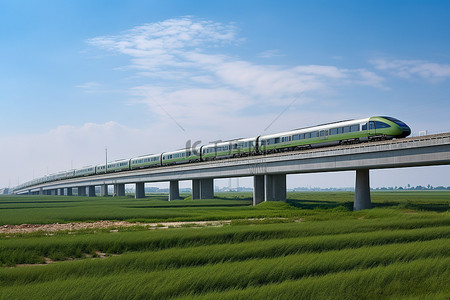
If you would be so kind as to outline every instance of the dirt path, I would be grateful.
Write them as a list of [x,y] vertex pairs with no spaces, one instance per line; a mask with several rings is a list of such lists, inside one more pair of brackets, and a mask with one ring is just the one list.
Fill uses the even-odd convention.
[[103,221],[79,223],[69,223],[61,224],[57,223],[53,224],[32,224],[10,225],[6,225],[0,226],[0,234],[31,233],[41,231],[45,232],[68,231],[72,231],[88,229],[109,229],[114,231],[121,227],[127,227],[138,226],[147,227],[150,229],[163,229],[171,227],[191,227],[220,226],[230,224],[231,220],[222,220],[220,221],[203,221],[181,222],[171,222],[149,223],[134,223],[123,221]]

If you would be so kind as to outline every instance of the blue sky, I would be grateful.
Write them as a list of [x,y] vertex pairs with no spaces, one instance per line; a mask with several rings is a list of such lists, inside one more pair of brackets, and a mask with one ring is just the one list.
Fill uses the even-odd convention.
[[[409,124],[415,134],[423,130],[433,133],[450,131],[450,3],[446,1],[68,1],[4,1],[0,2],[0,129],[1,165],[0,186],[14,185],[46,174],[103,162],[106,146],[111,160],[182,148],[187,140],[207,142],[215,140],[254,136],[344,119],[383,115],[395,116]],[[372,171],[372,186],[417,184],[450,185],[448,178],[449,167]],[[353,186],[355,174],[347,173],[289,176],[289,186]]]

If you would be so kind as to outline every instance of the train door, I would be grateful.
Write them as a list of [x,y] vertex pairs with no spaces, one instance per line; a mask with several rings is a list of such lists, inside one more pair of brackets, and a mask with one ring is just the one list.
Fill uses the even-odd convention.
[[374,136],[376,135],[376,131],[375,122],[373,121],[369,121],[369,130],[368,132],[369,136]]

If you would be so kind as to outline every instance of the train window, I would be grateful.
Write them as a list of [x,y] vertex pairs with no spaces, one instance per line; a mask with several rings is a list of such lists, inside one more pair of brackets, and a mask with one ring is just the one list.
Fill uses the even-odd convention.
[[326,130],[322,130],[321,132],[320,130],[320,136],[323,137],[328,135],[328,132]]
[[387,128],[391,126],[387,124],[382,122],[377,121],[373,122],[375,123],[375,128],[378,129]]
[[311,136],[311,134],[309,133],[305,133],[304,135],[305,139],[309,139]]
[[344,133],[349,133],[350,131],[350,126],[345,126],[343,129]]
[[382,118],[384,118],[392,122],[393,122],[402,127],[409,127],[406,124],[399,120],[394,118],[390,117],[383,116]]
[[311,134],[311,138],[315,138],[319,136],[319,134],[316,130],[316,132],[312,132]]
[[280,143],[280,138],[275,138],[274,141],[275,145],[277,143]]
[[295,140],[293,141],[298,140],[300,139],[300,138],[299,134],[294,135],[292,136],[292,140]]
[[330,135],[336,135],[338,131],[338,129],[337,128],[333,128],[331,129],[330,130]]
[[367,123],[366,123],[362,125],[362,130],[364,130],[362,131],[367,130]]
[[351,128],[351,132],[355,132],[359,131],[359,125],[352,125]]
[[336,130],[338,130],[338,134],[342,134],[343,132],[343,128],[341,127]]

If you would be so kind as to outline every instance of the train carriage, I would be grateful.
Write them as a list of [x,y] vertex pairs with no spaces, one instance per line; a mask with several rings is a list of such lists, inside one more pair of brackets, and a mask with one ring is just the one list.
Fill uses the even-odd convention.
[[305,128],[282,133],[262,136],[258,137],[258,149],[259,153],[269,153],[306,148],[310,148],[362,142],[372,140],[387,139],[397,137],[406,137],[411,133],[410,128],[404,123],[391,117],[371,117],[371,118],[343,121]]
[[87,176],[96,174],[96,170],[95,166],[89,166],[79,169],[75,170],[74,176],[76,177]]
[[130,160],[128,159],[121,159],[123,160],[118,160],[107,164],[107,170],[105,170],[109,173],[110,172],[116,172],[128,170],[130,169]]
[[151,155],[146,155],[131,159],[130,164],[130,168],[133,169],[145,168],[150,167],[154,167],[161,166],[161,154],[149,154]]
[[201,147],[201,158],[203,161],[233,157],[249,156],[256,152],[256,136],[255,138],[239,139],[216,143],[207,145]]
[[187,163],[192,162],[196,162],[200,161],[201,157],[200,156],[200,148],[197,148],[193,149],[183,149],[175,151],[169,152],[165,152],[161,154],[162,160],[162,165],[169,165]]

